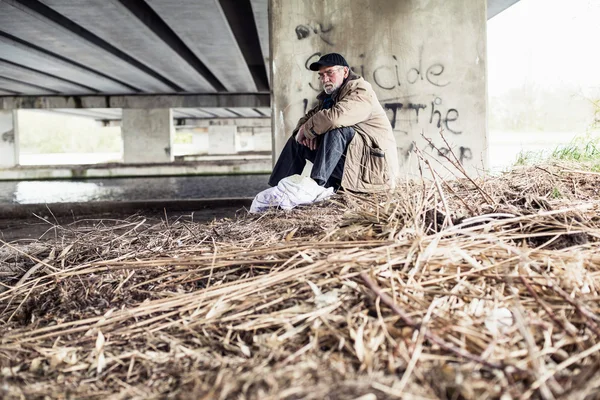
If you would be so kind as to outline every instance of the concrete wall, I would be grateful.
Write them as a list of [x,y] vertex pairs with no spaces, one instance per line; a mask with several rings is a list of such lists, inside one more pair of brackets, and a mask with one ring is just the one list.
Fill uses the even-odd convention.
[[235,152],[242,152],[257,151],[264,152],[271,151],[272,140],[271,125],[271,120],[268,118],[238,118],[236,119],[196,120],[187,120],[187,125],[184,127],[176,127],[177,132],[189,132],[193,134],[193,138],[196,142],[194,146],[196,154],[207,153],[209,148],[208,139],[209,126],[236,125],[237,131],[235,142]]
[[174,132],[172,113],[172,109],[153,109],[149,110],[135,109],[123,109],[122,122],[122,131],[124,155],[124,163],[154,163],[169,162],[173,161],[172,147]]
[[17,113],[20,111],[6,111],[0,110],[0,167],[11,167],[18,164],[18,157],[19,153],[18,144]]
[[233,154],[236,152],[237,132],[237,125],[212,125],[208,127],[208,141],[209,147],[208,154],[214,155],[223,154]]
[[310,63],[317,60],[322,53],[337,52],[343,54],[354,70],[372,84],[392,123],[398,145],[399,161],[405,171],[414,171],[417,164],[414,152],[415,146],[442,162],[444,158],[421,137],[421,133],[431,138],[442,154],[449,151],[439,132],[443,131],[455,154],[471,172],[487,163],[486,94],[486,0],[334,0],[328,1],[270,0],[272,61],[274,156],[278,155],[299,117],[316,103],[315,96],[320,92],[320,84],[315,73],[307,69]]

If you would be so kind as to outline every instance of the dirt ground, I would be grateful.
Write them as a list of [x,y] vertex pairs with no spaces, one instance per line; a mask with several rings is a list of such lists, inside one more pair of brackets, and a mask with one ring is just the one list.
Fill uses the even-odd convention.
[[377,400],[395,398],[458,399],[600,399],[600,225],[599,174],[577,166],[547,165],[517,169],[499,177],[408,182],[392,193],[373,195],[337,194],[327,201],[288,211],[274,209],[261,214],[249,214],[241,207],[205,208],[203,212],[180,211],[117,215],[70,216],[0,221],[3,242],[0,251],[0,397],[8,399],[218,399],[261,400],[334,399]]
[[182,220],[192,222],[206,222],[223,218],[233,218],[238,214],[246,212],[243,207],[235,206],[231,207],[207,208],[192,211],[171,211],[161,212],[149,210],[140,210],[133,212],[124,213],[115,208],[113,212],[96,214],[84,214],[65,216],[55,216],[49,215],[33,216],[26,218],[0,218],[0,239],[6,242],[32,240],[42,240],[57,237],[56,226],[73,226],[82,227],[91,226],[99,220],[109,220],[124,219],[135,215],[147,219],[147,224],[150,225],[165,219],[171,221]]

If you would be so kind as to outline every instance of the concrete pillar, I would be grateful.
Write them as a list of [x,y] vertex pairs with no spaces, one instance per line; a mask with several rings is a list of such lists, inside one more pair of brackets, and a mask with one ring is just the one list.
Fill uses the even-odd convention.
[[10,111],[0,110],[0,167],[13,167],[19,164],[18,129],[18,110]]
[[175,158],[172,152],[174,132],[172,113],[171,109],[123,109],[121,128],[124,146],[124,163],[157,163],[172,162]]
[[237,139],[237,125],[210,125],[208,128],[208,139],[209,149],[208,154],[232,154],[236,153],[237,149],[236,143]]
[[[308,66],[323,54],[335,51],[344,55],[354,71],[371,83],[392,124],[398,146],[399,161],[404,172],[416,172],[417,158],[413,150],[417,148],[444,164],[448,164],[443,155],[448,153],[450,148],[470,173],[487,166],[486,73],[486,0],[334,0],[319,2],[300,0],[270,0],[271,13],[273,153],[277,157],[300,116],[316,103],[315,97],[321,89],[316,73],[309,70]],[[431,138],[438,151],[431,147],[421,134]],[[440,130],[448,142],[444,143]]]

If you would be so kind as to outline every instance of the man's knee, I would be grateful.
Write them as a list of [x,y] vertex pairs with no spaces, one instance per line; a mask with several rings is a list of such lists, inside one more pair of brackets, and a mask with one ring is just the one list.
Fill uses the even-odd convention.
[[330,140],[338,141],[347,144],[351,140],[352,140],[355,134],[355,130],[351,127],[339,127],[341,128],[336,128],[326,132],[325,137]]
[[354,133],[354,128],[350,126],[346,126],[348,127],[341,127],[332,129],[327,132],[334,132],[346,134],[347,133]]

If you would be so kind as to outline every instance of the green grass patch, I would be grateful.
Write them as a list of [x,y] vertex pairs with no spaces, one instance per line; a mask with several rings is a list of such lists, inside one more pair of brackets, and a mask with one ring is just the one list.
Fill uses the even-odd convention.
[[580,161],[600,161],[600,152],[597,141],[595,142],[588,142],[583,145],[576,143],[571,143],[565,146],[560,146],[553,151],[550,157],[552,159],[558,160],[573,161],[579,162]]
[[536,152],[528,151],[519,153],[513,165],[516,166],[533,165],[548,162],[553,162],[560,161],[586,164],[586,170],[600,171],[600,137],[596,137],[592,138],[589,134],[585,136],[577,137],[567,144],[558,146],[550,152],[546,151],[540,151]]

